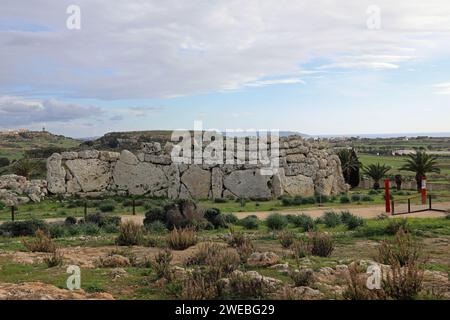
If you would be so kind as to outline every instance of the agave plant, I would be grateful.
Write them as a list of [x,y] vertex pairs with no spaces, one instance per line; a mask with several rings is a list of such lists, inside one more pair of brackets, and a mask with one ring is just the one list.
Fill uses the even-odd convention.
[[410,171],[416,173],[417,188],[420,193],[422,182],[423,177],[425,177],[427,173],[440,173],[440,169],[437,164],[437,157],[430,156],[425,152],[420,151],[415,154],[408,155],[409,159],[407,159],[406,164],[401,167],[400,170],[405,171]]
[[391,168],[391,167],[378,163],[376,164],[371,164],[363,168],[363,173],[368,176],[374,180],[374,183],[373,188],[377,191],[380,187],[380,180],[384,178]]

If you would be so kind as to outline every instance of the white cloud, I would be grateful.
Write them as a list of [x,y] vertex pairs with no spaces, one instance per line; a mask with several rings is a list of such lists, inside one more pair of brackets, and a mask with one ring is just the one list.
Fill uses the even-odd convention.
[[287,84],[305,84],[305,81],[302,80],[297,78],[287,78],[285,79],[261,80],[257,81],[256,81],[245,84],[245,86],[252,87],[260,87],[272,85]]
[[[287,79],[295,75],[299,75],[312,58],[325,61],[323,70],[333,68],[361,68],[386,70],[399,68],[403,62],[419,57],[424,59],[439,55],[445,58],[450,52],[447,32],[450,28],[450,3],[446,0],[430,0],[425,3],[419,0],[399,2],[380,0],[376,4],[381,8],[382,30],[366,29],[366,9],[371,2],[358,0],[348,1],[234,0],[201,1],[157,0],[141,1],[77,0],[82,12],[82,28],[79,32],[65,29],[66,9],[71,1],[40,0],[38,5],[31,5],[26,2],[3,0],[0,20],[15,21],[18,27],[0,31],[0,92],[9,92],[16,88],[29,88],[28,93],[47,91],[63,96],[89,98],[120,99],[171,97],[239,88],[253,84],[257,86],[277,84],[264,79]],[[19,27],[22,20],[37,29]]]
[[450,82],[445,82],[447,83],[443,83],[435,84],[434,87],[438,90],[434,92],[436,93],[434,94],[443,95],[450,95]]
[[12,127],[24,125],[29,125],[38,123],[61,122],[67,122],[75,120],[89,118],[100,115],[102,112],[100,108],[93,106],[84,106],[62,102],[54,99],[44,100],[29,100],[18,97],[10,96],[0,96],[0,126],[5,127]]

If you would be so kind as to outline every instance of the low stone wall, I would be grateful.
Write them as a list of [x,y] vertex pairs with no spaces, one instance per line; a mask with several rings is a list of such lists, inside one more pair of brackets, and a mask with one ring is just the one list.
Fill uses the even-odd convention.
[[261,174],[262,166],[249,164],[235,165],[194,165],[173,163],[170,155],[174,145],[169,142],[163,147],[158,143],[143,143],[142,150],[134,154],[124,149],[121,153],[92,150],[54,154],[47,160],[48,189],[51,194],[70,194],[93,195],[108,194],[131,195],[146,195],[154,197],[207,199],[224,198],[275,198],[283,195],[298,196],[311,196],[317,193],[328,195],[335,195],[349,190],[343,178],[339,158],[320,145],[312,141],[305,140],[298,136],[292,136],[288,138],[280,138],[280,168],[277,173],[270,176]]
[[33,180],[29,181],[24,177],[12,174],[8,175],[0,176],[0,202],[7,206],[12,206],[27,203],[31,201],[36,202],[40,202],[47,194],[47,182],[44,180]]

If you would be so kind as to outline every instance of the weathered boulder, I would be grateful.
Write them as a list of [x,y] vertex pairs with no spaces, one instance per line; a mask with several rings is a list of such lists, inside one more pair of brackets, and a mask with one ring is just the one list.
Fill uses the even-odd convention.
[[48,185],[47,187],[49,192],[56,194],[66,193],[66,187],[65,180],[66,172],[62,165],[62,155],[55,153],[47,159],[47,181]]
[[259,252],[255,252],[251,254],[252,255],[248,258],[247,263],[248,265],[254,267],[266,267],[274,265],[278,263],[279,259],[278,255],[272,252],[265,252],[261,253]]
[[293,196],[301,195],[306,197],[310,196],[314,196],[315,190],[314,182],[312,178],[301,175],[296,176],[286,176],[281,178],[283,189],[286,194]]
[[[73,178],[78,184],[83,192],[92,192],[105,190],[108,186],[111,179],[111,175],[110,166],[108,162],[102,161],[98,159],[87,158],[85,159],[81,159],[67,160],[65,164],[68,169],[73,177]],[[70,186],[76,190],[77,188],[73,185],[75,182]]]
[[211,175],[210,171],[201,169],[198,165],[192,165],[185,171],[181,177],[181,182],[187,189],[192,198],[197,199],[205,199],[209,198],[209,193],[211,185]]
[[47,194],[47,182],[44,180],[33,180],[29,181],[24,177],[12,174],[8,175],[0,176],[0,202],[7,206],[11,206],[26,203],[30,201],[36,202],[40,202]]
[[117,187],[117,189],[126,191],[132,195],[145,195],[143,194],[155,195],[160,191],[164,189],[166,194],[169,186],[168,180],[162,168],[150,163],[142,162],[137,162],[135,165],[129,163],[134,161],[128,154],[125,163],[122,156],[116,164],[112,175],[114,183]]
[[244,198],[272,198],[272,192],[270,188],[269,183],[271,179],[271,176],[261,175],[260,170],[256,169],[250,170],[242,170],[234,171],[224,177],[224,185],[231,193]]

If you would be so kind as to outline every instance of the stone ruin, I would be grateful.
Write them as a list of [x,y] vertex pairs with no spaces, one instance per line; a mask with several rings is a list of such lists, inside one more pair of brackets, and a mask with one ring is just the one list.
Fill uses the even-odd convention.
[[142,149],[135,154],[126,150],[120,153],[107,151],[87,150],[75,152],[54,153],[47,161],[47,172],[48,192],[53,194],[91,196],[114,195],[145,195],[151,197],[178,199],[205,199],[228,198],[267,199],[289,196],[337,195],[348,191],[349,187],[344,180],[339,158],[319,143],[296,136],[280,137],[279,143],[280,147],[279,155],[280,167],[277,173],[271,176],[261,174],[261,167],[257,165],[216,165],[174,164],[170,155],[174,145],[169,141],[163,147],[158,142],[142,143]]
[[33,180],[29,181],[24,177],[12,174],[10,175],[6,175],[0,176],[0,201],[3,205],[8,206],[13,206],[27,203],[31,201],[36,202],[40,202],[47,194],[47,182],[44,180]]

